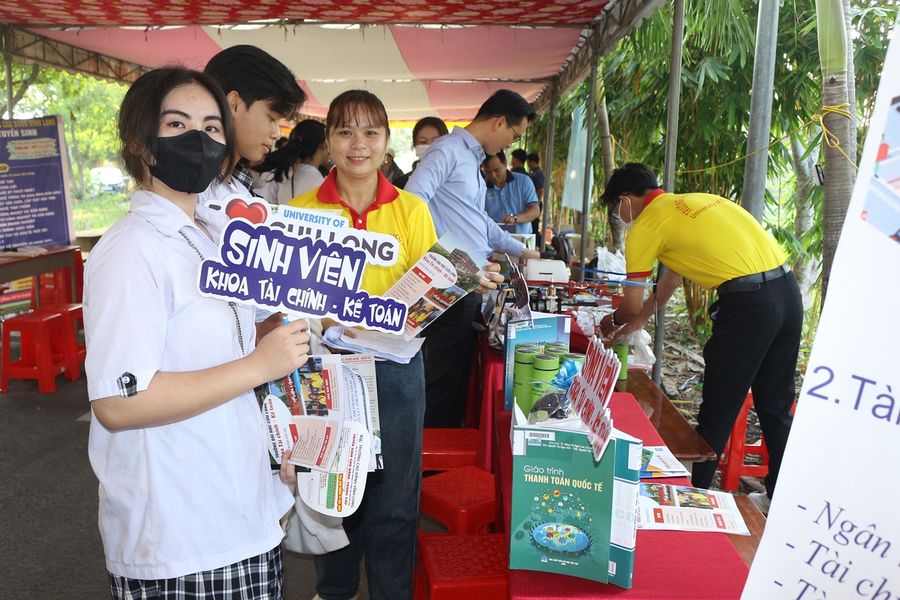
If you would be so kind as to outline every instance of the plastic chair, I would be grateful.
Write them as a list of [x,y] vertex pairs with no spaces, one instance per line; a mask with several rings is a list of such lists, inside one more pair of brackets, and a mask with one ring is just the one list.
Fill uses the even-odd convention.
[[422,471],[444,471],[455,468],[477,465],[479,453],[479,430],[472,428],[424,428],[423,433],[422,458]]
[[74,382],[80,377],[82,365],[86,357],[86,347],[78,341],[78,332],[83,329],[83,313],[82,304],[78,303],[43,305],[32,312],[38,314],[58,314],[63,317],[65,323],[63,343],[66,361],[66,378]]
[[414,600],[452,600],[469,599],[486,600],[508,600],[508,549],[507,536],[503,534],[469,535],[456,535],[419,533],[417,559],[415,575]]
[[[763,438],[749,445],[746,440],[746,434],[749,410],[753,405],[752,389],[747,395],[729,438],[724,448],[719,464],[721,475],[720,489],[732,492],[738,490],[741,477],[765,477],[768,473],[769,454]],[[761,458],[759,464],[746,464],[746,459],[751,456],[757,456]],[[796,399],[790,410],[792,416],[796,409]]]
[[495,477],[491,473],[471,466],[450,470],[424,478],[422,484],[420,500],[420,511],[444,524],[450,534],[472,534],[485,532],[489,525],[495,521],[497,515]]
[[[50,393],[56,390],[55,377],[68,369],[65,351],[66,323],[62,315],[55,313],[29,313],[4,319],[2,326],[2,356],[0,356],[0,392],[7,392],[9,379],[37,379],[39,393]],[[20,333],[20,357],[14,362],[11,357],[11,335],[15,332]]]
[[[74,249],[75,259],[74,275],[71,268],[65,268],[46,273],[42,273],[32,277],[32,286],[31,309],[38,308],[37,302],[38,292],[41,300],[41,306],[52,304],[80,303],[82,300],[84,263],[82,254],[80,250]],[[73,295],[73,275],[74,277],[74,298]]]

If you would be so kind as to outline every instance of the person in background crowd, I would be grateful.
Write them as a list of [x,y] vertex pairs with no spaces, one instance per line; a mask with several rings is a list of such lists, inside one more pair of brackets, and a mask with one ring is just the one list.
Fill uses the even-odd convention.
[[395,162],[393,150],[389,148],[386,153],[382,164],[380,168],[382,172],[388,180],[392,182],[397,179],[403,176],[403,172]]
[[290,200],[319,186],[324,179],[318,168],[328,162],[328,149],[325,137],[325,126],[316,120],[307,119],[300,122],[293,128],[287,142],[280,148],[266,155],[264,162],[254,170],[264,173],[271,173],[271,178],[262,195],[270,204],[287,204]]
[[525,167],[525,163],[527,155],[524,149],[518,148],[511,152],[510,169],[513,172],[527,175]]
[[[458,128],[434,141],[411,176],[406,190],[426,200],[434,220],[438,236],[450,233],[482,258],[489,258],[494,250],[525,258],[539,258],[539,254],[513,238],[490,218],[484,210],[486,183],[480,175],[480,167],[486,155],[493,155],[519,140],[535,117],[532,107],[521,95],[509,90],[498,90],[482,104],[473,121],[464,128]],[[470,294],[454,305],[426,331],[425,353],[427,389],[426,427],[457,427],[461,425],[475,338],[473,323],[479,312],[480,297]]]
[[211,188],[200,196],[201,204],[213,198],[223,198],[231,194],[250,196],[253,182],[247,165],[261,163],[280,137],[279,120],[292,118],[306,100],[306,95],[297,83],[296,78],[286,66],[265,51],[251,45],[238,45],[224,49],[210,59],[204,72],[215,80],[225,92],[235,127],[235,143],[239,161],[230,176],[213,184]]
[[501,151],[495,155],[487,157],[482,165],[487,183],[485,209],[490,217],[508,231],[515,233],[528,234],[532,233],[530,221],[540,216],[540,209],[531,179],[527,174],[512,172],[507,169],[505,154]]
[[544,193],[545,181],[545,176],[543,171],[540,166],[540,159],[537,153],[532,153],[527,155],[526,163],[535,188],[538,199],[542,202]]
[[544,173],[540,166],[540,159],[537,153],[529,153],[526,158],[526,162],[536,193],[539,203],[539,208],[540,212],[538,217],[531,222],[532,230],[536,237],[536,247],[539,249],[543,248],[543,239],[541,232],[540,215],[543,214],[543,203],[545,183],[545,178]]
[[600,322],[603,334],[619,337],[641,328],[660,304],[665,304],[684,276],[707,289],[716,289],[718,299],[709,308],[714,330],[704,349],[705,366],[702,404],[699,411],[697,431],[717,453],[717,460],[693,464],[692,485],[709,489],[720,457],[748,391],[752,388],[755,407],[770,457],[765,494],[750,497],[765,513],[774,491],[792,420],[791,409],[795,394],[795,373],[803,319],[802,298],[794,277],[785,262],[787,256],[771,235],[741,206],[722,197],[703,193],[667,193],[659,188],[655,173],[646,165],[631,162],[614,171],[601,198],[611,213],[632,226],[626,237],[625,254],[629,281],[646,281],[656,260],[667,267],[654,292],[644,302],[642,286],[626,286],[623,304]]
[[[201,296],[197,287],[197,272],[202,259],[215,256],[227,217],[198,203],[198,194],[229,170],[234,161],[235,141],[229,106],[224,95],[209,76],[182,68],[162,68],[145,73],[134,82],[123,99],[118,124],[124,163],[139,188],[131,197],[131,211],[105,233],[87,261],[83,307],[87,349],[86,372],[92,412],[88,456],[99,483],[99,523],[112,599],[238,598],[268,600],[283,598],[280,518],[293,503],[288,487],[272,477],[260,410],[252,388],[283,376],[307,361],[308,337],[304,320],[278,326],[256,345],[251,308]],[[291,468],[281,472],[285,484],[297,480]]]
[[394,185],[400,189],[404,189],[410,176],[429,147],[436,139],[448,133],[448,129],[443,120],[437,117],[429,116],[421,119],[414,125],[412,133],[413,148],[418,159],[413,163],[411,171],[399,177],[393,181]]

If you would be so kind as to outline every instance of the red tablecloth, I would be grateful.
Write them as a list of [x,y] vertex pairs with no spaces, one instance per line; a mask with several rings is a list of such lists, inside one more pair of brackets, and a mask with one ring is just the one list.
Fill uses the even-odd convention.
[[[576,598],[626,597],[630,599],[660,600],[665,599],[716,599],[739,598],[748,574],[748,567],[724,534],[674,531],[655,531],[639,530],[637,534],[634,580],[634,587],[629,590],[577,578],[539,572],[514,570],[509,572],[510,598],[516,600],[565,600]],[[610,404],[616,428],[644,440],[645,445],[661,445],[662,440],[631,394],[614,392]],[[495,463],[499,469],[504,521],[507,531],[510,517],[510,499],[512,460],[509,442],[510,412],[503,411],[496,414],[495,439],[498,445]],[[688,484],[685,479],[659,479],[654,482]]]
[[[473,368],[473,372],[466,412],[466,427],[478,427],[480,441],[483,449],[483,459],[478,466],[489,471],[493,471],[493,445],[490,440],[494,429],[494,417],[496,410],[493,404],[495,396],[499,393],[502,395],[504,384],[504,362],[503,357],[489,346],[485,335],[480,335],[477,344],[477,360]],[[499,408],[502,409],[502,400]]]

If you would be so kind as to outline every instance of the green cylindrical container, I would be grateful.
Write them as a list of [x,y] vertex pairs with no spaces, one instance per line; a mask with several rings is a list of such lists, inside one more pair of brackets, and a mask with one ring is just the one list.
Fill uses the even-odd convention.
[[555,377],[559,369],[560,362],[558,357],[548,354],[541,354],[535,356],[533,364],[531,396],[527,409],[520,404],[520,406],[525,414],[528,415],[534,403],[538,401],[549,386],[549,384]]
[[535,358],[540,353],[535,345],[522,343],[515,346],[515,359],[513,373],[513,399],[520,407],[525,406],[531,407],[531,383],[533,379],[532,372],[532,365]]
[[567,352],[569,351],[569,345],[564,342],[549,342],[544,346],[545,352],[548,348],[556,350],[558,349]]
[[565,361],[566,354],[569,352],[565,349],[560,347],[545,347],[544,354],[556,357],[560,364]]
[[578,353],[566,353],[564,358],[572,360],[577,363],[583,366],[585,361],[585,355]]
[[627,380],[628,376],[628,357],[629,349],[627,344],[621,343],[614,343],[612,348],[621,364],[621,368],[618,376],[618,380]]

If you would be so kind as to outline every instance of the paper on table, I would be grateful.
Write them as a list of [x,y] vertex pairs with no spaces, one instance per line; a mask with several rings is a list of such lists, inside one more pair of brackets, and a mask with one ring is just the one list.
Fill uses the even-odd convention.
[[663,484],[641,483],[638,501],[638,529],[677,530],[715,532],[750,535],[749,531],[737,506],[732,495],[728,493],[698,488]]
[[666,446],[645,446],[643,449],[644,456],[642,462],[640,477],[645,478],[679,477],[683,476],[688,477],[692,474],[677,459]]

